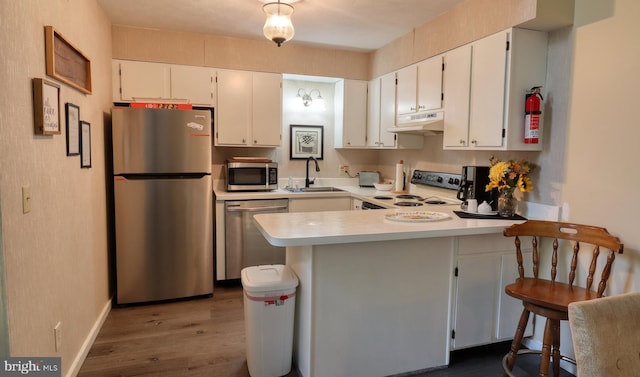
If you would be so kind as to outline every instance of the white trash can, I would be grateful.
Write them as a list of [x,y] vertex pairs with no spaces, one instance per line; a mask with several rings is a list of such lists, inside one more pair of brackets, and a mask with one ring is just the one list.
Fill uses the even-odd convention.
[[273,377],[284,376],[291,371],[293,345],[293,338],[296,288],[298,284],[298,279],[289,267],[282,265],[263,265],[244,268],[241,272],[241,280],[244,292],[244,312],[246,339],[247,362],[249,373],[252,377]]

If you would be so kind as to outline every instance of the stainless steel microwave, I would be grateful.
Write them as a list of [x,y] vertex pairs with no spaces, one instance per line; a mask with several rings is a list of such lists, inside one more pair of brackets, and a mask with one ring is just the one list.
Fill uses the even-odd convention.
[[270,191],[278,188],[278,164],[274,162],[232,162],[228,161],[226,165],[227,191]]

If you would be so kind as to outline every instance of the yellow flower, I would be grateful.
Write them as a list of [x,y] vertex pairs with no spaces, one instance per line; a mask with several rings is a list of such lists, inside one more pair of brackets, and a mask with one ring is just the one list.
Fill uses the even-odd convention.
[[486,185],[485,190],[489,191],[495,188],[502,192],[503,191],[514,191],[516,188],[522,192],[529,192],[533,189],[532,182],[528,176],[534,167],[535,166],[525,161],[500,161],[492,156],[490,160],[491,164],[489,175],[490,182]]

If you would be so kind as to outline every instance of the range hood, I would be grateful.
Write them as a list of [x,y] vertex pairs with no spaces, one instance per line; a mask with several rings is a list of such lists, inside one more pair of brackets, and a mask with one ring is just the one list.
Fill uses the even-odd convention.
[[443,134],[444,124],[444,110],[432,110],[434,111],[423,112],[398,116],[397,121],[397,126],[386,130],[389,132],[396,133],[407,133],[427,135]]

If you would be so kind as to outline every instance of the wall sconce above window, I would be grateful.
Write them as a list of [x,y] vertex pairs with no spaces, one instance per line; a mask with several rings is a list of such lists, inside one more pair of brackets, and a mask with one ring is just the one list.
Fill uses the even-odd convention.
[[[320,91],[317,89],[312,89],[307,93],[305,89],[301,88],[298,91],[297,96],[305,107],[310,107],[313,103],[313,108],[321,110],[325,110],[324,98],[321,95]],[[314,102],[315,99],[315,104]]]

